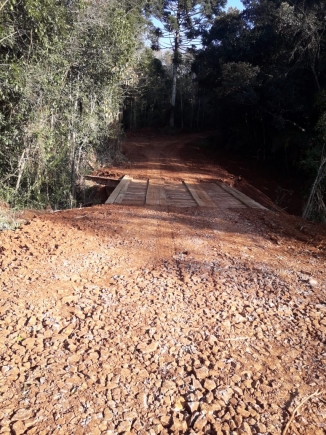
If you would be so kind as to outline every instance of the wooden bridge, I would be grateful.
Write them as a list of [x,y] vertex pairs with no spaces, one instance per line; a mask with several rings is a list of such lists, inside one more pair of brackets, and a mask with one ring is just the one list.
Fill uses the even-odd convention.
[[109,197],[105,204],[144,205],[148,206],[203,207],[214,207],[218,206],[222,208],[253,208],[267,210],[263,206],[236,189],[220,182],[206,182],[196,183],[184,180],[179,182],[154,179],[137,180],[125,175],[121,180]]

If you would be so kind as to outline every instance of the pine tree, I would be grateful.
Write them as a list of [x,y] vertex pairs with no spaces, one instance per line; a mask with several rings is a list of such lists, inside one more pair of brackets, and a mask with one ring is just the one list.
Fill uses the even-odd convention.
[[170,48],[173,52],[173,61],[172,84],[171,96],[170,119],[170,127],[174,129],[175,123],[175,111],[177,84],[178,67],[181,61],[182,53],[191,47],[199,36],[204,25],[207,24],[207,20],[212,18],[216,14],[225,6],[227,0],[220,0],[216,2],[209,0],[162,0],[157,3],[154,12],[154,16],[162,22],[163,26],[163,30],[159,28],[156,29],[157,43],[153,44],[153,48],[159,48],[158,39],[163,37],[171,42],[171,43],[162,48]]

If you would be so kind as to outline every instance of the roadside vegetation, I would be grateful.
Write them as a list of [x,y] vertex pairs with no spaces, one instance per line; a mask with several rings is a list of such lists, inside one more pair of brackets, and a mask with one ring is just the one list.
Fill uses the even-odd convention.
[[54,207],[73,207],[76,202],[76,197],[82,174],[90,170],[94,160],[109,159],[118,152],[120,129],[119,118],[120,110],[128,84],[132,82],[143,28],[141,9],[123,1],[68,1],[8,0],[1,5],[1,56],[0,75],[1,79],[0,158],[1,190],[2,199],[14,206],[26,206],[41,207],[50,203]]

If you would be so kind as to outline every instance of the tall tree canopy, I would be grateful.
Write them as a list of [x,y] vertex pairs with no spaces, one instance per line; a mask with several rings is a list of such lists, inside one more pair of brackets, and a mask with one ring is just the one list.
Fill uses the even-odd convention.
[[157,38],[157,42],[153,44],[153,48],[159,48],[159,38],[165,37],[165,40],[169,41],[165,47],[171,48],[173,53],[172,87],[171,94],[170,121],[170,126],[174,129],[175,121],[175,112],[177,84],[178,67],[181,63],[182,52],[186,51],[200,35],[207,22],[208,18],[212,18],[213,15],[220,12],[221,7],[225,6],[227,0],[219,0],[214,2],[211,0],[159,0],[155,5],[153,11],[153,15],[163,23],[163,32],[161,28],[157,28],[155,34]]

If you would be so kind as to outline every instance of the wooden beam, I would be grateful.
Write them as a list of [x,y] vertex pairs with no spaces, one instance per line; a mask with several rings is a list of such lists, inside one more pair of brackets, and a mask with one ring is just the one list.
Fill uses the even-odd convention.
[[95,176],[88,175],[84,176],[85,180],[93,181],[94,182],[98,184],[105,185],[109,187],[115,187],[119,184],[120,180],[110,179],[111,178],[96,176]]
[[153,206],[158,205],[165,206],[167,205],[165,189],[164,184],[164,180],[148,180],[148,184],[146,196],[146,205],[151,205]]
[[259,209],[268,210],[267,208],[263,206],[244,194],[233,187],[221,182],[216,182],[222,189],[233,196],[245,205],[250,208],[255,208]]
[[184,184],[193,198],[197,204],[198,206],[205,207],[216,207],[216,205],[212,200],[210,196],[201,188],[199,184],[186,181],[183,181]]
[[132,178],[126,175],[121,179],[121,180],[117,187],[114,190],[109,197],[105,203],[106,204],[121,203],[124,195],[127,190]]

